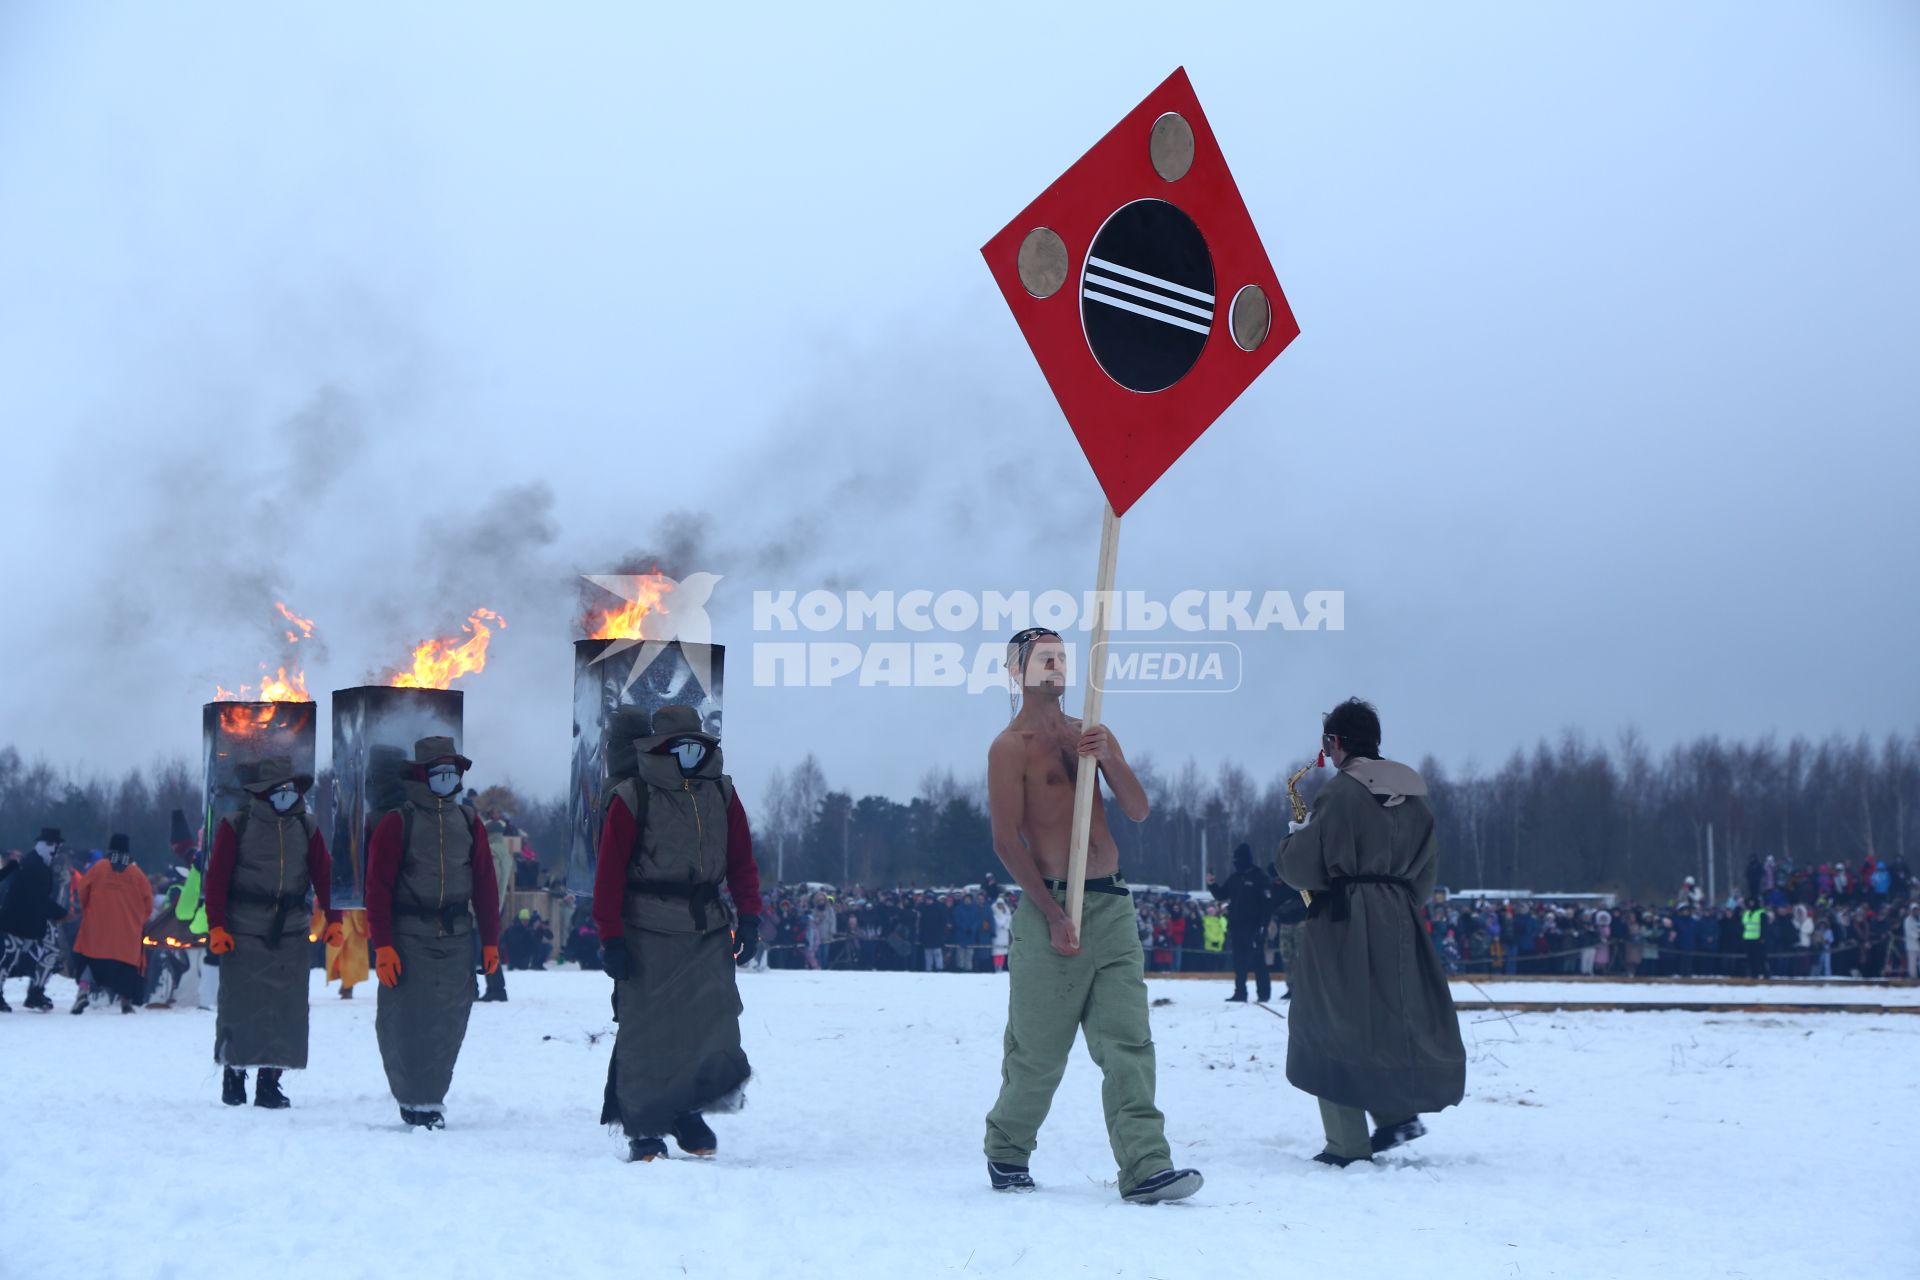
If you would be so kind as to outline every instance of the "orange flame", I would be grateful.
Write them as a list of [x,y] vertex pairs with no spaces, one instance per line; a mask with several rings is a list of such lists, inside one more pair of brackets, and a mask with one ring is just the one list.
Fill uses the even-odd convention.
[[393,673],[388,680],[389,685],[396,687],[448,689],[452,680],[469,673],[483,671],[492,631],[489,622],[504,630],[507,624],[499,614],[484,608],[474,610],[461,629],[469,635],[464,641],[453,638],[431,639],[420,643],[413,650],[410,669]]
[[[266,705],[235,705],[221,708],[219,715],[221,728],[227,734],[237,736],[249,736],[263,730],[271,724],[274,718],[274,708]],[[231,697],[222,700],[232,701]],[[222,690],[223,696],[228,691]]]
[[315,623],[310,619],[304,619],[293,613],[285,603],[276,601],[275,606],[279,613],[287,620],[292,623],[297,630],[290,630],[285,633],[286,639],[291,645],[303,639],[311,639]]
[[[251,684],[242,684],[236,692],[217,685],[215,700],[238,702],[311,702],[312,698],[307,689],[303,672],[296,668],[291,674],[283,665],[272,674],[263,674],[257,693]],[[266,673],[266,666],[262,663],[262,672]]]
[[668,612],[659,603],[672,584],[671,580],[659,575],[657,568],[652,573],[635,576],[634,583],[640,598],[632,601],[623,601],[616,608],[590,608],[582,621],[582,629],[587,639],[641,639],[644,620],[652,611]]
[[[243,684],[235,691],[216,684],[215,701],[311,702],[303,672],[297,667],[290,673],[285,665],[270,673],[267,663],[261,664],[262,676],[257,693],[253,685]],[[286,640],[290,645],[313,637],[314,621],[297,616],[284,602],[276,601],[275,608],[282,617],[293,624],[296,629],[284,632]]]

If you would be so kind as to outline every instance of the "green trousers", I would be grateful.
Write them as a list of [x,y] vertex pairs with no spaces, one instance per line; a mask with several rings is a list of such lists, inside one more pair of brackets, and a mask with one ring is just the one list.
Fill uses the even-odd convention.
[[[1362,1108],[1334,1103],[1318,1098],[1319,1107],[1327,1140],[1326,1151],[1348,1159],[1370,1159],[1372,1154],[1368,1115]],[[1414,1117],[1404,1117],[1398,1120],[1385,1120],[1376,1115],[1373,1119],[1375,1127],[1386,1128]]]
[[1150,1031],[1142,951],[1131,895],[1088,893],[1084,902],[1080,954],[1069,958],[1052,951],[1045,916],[1024,898],[1012,921],[1008,968],[1010,991],[1000,1094],[986,1120],[985,1153],[989,1160],[1026,1166],[1062,1075],[1077,1032],[1084,1032],[1089,1053],[1104,1075],[1102,1098],[1109,1137],[1123,1191],[1172,1165],[1162,1115],[1155,1105],[1156,1059]]

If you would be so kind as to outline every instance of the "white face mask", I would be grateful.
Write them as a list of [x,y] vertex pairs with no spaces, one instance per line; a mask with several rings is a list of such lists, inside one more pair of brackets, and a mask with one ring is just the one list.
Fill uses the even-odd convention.
[[707,746],[702,742],[688,740],[671,745],[670,750],[678,761],[683,774],[694,772],[707,755]]
[[284,814],[290,812],[299,804],[301,797],[297,789],[290,787],[286,787],[270,792],[268,798],[270,803],[277,813]]
[[44,859],[50,860],[55,847],[45,842],[36,842],[34,849],[36,853]]
[[461,783],[461,775],[458,769],[444,766],[431,769],[427,776],[427,784],[432,793],[443,798],[451,796],[457,792]]

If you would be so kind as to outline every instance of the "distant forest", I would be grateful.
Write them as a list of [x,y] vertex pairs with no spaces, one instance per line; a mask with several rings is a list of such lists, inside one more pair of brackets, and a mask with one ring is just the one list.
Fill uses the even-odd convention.
[[[1494,773],[1452,774],[1430,758],[1420,762],[1441,829],[1443,883],[1455,887],[1614,892],[1637,898],[1669,897],[1686,874],[1707,883],[1710,828],[1718,892],[1737,882],[1748,857],[1773,855],[1802,865],[1911,857],[1920,847],[1920,736],[1743,742],[1701,737],[1656,756],[1630,731],[1606,745],[1572,734],[1514,754]],[[999,868],[989,839],[984,782],[934,770],[905,801],[835,786],[810,755],[766,779],[739,778],[765,880],[874,884],[968,884]],[[1302,762],[1260,780],[1235,763],[1205,774],[1191,759],[1171,767],[1143,753],[1132,760],[1153,805],[1146,823],[1116,822],[1125,872],[1134,882],[1198,888],[1207,869],[1223,872],[1235,843],[1249,842],[1264,866],[1285,833],[1289,812],[1284,779]],[[178,758],[113,779],[79,776],[0,747],[0,848],[25,849],[43,825],[59,826],[72,847],[103,849],[111,832],[127,832],[141,863],[158,870],[167,862],[168,812],[176,806],[196,815],[200,802],[199,769]],[[561,798],[519,796],[494,787],[482,802],[508,810],[555,874],[565,858],[566,813]],[[1308,773],[1300,789],[1310,801],[1328,772]]]

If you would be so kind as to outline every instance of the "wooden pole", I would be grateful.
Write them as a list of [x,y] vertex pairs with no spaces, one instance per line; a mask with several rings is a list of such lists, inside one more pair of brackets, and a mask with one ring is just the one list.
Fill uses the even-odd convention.
[[[1109,502],[1104,507],[1092,631],[1082,675],[1086,688],[1083,704],[1083,729],[1092,729],[1101,723],[1102,684],[1097,665],[1103,659],[1110,617],[1110,603],[1115,573],[1120,520]],[[1098,766],[1094,756],[1078,757],[1069,862],[1067,911],[1077,932],[1081,922],[1094,795],[1098,785]]]

